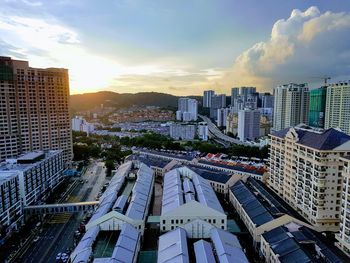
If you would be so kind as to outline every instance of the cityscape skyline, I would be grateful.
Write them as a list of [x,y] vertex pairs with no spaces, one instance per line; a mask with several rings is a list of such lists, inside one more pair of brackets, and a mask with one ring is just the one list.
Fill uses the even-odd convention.
[[[87,1],[54,1],[27,1],[3,0],[0,15],[0,54],[16,59],[29,60],[32,67],[61,67],[69,69],[70,77],[71,94],[107,90],[123,93],[155,91],[185,96],[202,94],[203,90],[212,89],[219,93],[229,94],[232,86],[256,86],[258,91],[270,91],[276,86],[298,80],[299,83],[307,82],[311,88],[321,86],[323,75],[330,75],[334,82],[348,78],[346,71],[348,64],[346,57],[346,45],[338,42],[339,36],[345,36],[350,29],[349,6],[341,0],[331,4],[319,1],[296,1],[279,7],[276,1],[271,0],[265,3],[239,3],[235,1],[225,1],[220,4],[213,2],[200,3],[196,1],[187,4],[186,9],[179,3],[162,2],[149,5],[143,1],[118,1],[100,5]],[[248,12],[253,15],[248,18],[242,15]],[[82,14],[77,20],[76,13]]]

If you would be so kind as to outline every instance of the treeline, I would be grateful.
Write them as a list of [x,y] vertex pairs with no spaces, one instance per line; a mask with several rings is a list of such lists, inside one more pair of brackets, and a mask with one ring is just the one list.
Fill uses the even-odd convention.
[[126,137],[120,138],[116,136],[102,135],[93,135],[87,136],[87,134],[83,132],[73,132],[73,146],[74,160],[79,161],[86,161],[92,158],[102,158],[105,162],[109,173],[116,163],[120,163],[124,158],[126,156],[131,154],[131,150],[122,150],[123,146],[130,148],[134,146],[152,149],[183,150],[196,150],[205,153],[224,153],[230,156],[238,156],[262,158],[268,158],[268,147],[266,146],[261,149],[257,147],[238,145],[232,145],[227,148],[221,146],[214,143],[198,141],[191,142],[191,141],[181,144],[166,136],[154,133],[146,133],[138,137]]

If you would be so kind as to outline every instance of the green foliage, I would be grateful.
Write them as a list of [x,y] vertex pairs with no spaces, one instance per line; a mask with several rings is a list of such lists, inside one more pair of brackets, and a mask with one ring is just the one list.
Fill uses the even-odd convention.
[[105,161],[106,171],[106,176],[111,176],[112,169],[113,171],[115,168],[115,162],[113,160],[109,159]]

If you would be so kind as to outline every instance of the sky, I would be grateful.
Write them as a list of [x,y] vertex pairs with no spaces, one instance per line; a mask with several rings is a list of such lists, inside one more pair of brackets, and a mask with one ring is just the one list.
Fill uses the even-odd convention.
[[219,93],[229,94],[231,87],[246,86],[256,86],[259,91],[271,91],[274,86],[292,82],[308,83],[312,89],[321,85],[323,75],[331,76],[331,82],[350,79],[350,1],[346,0],[319,1],[294,0],[287,1],[273,0],[120,0],[0,0],[0,55],[29,61],[31,67],[63,67],[69,69],[71,94],[83,93],[107,90],[123,93],[130,93],[156,91],[178,95],[201,95],[205,89],[213,89]]

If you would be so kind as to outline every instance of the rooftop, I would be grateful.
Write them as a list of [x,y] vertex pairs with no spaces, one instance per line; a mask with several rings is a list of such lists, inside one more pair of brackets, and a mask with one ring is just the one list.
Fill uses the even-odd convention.
[[[193,249],[191,243],[193,242],[188,242],[186,230],[182,228],[178,228],[164,234],[159,237],[158,260],[159,263],[166,262],[204,262],[232,262],[247,263],[248,261],[236,236],[224,230],[216,228],[212,228],[210,232],[210,238],[205,240],[201,239],[193,243]],[[194,255],[191,253],[194,249]],[[191,256],[195,257],[192,260]]]
[[[146,207],[151,197],[152,188],[151,187],[153,180],[153,170],[144,164],[142,162],[139,167],[134,167],[134,163],[130,161],[121,165],[112,178],[107,188],[100,199],[100,204],[90,220],[89,223],[94,221],[102,216],[106,214],[114,208],[119,208],[123,203],[123,207],[117,211],[124,214],[128,217],[134,220],[144,220],[146,215]],[[137,178],[135,183],[127,182],[126,177],[131,173],[133,173],[137,170]],[[131,193],[131,199],[128,198]],[[134,171],[133,168],[137,168]]]
[[58,154],[62,152],[61,150],[51,150],[44,153],[41,151],[37,152],[33,152],[27,153],[18,157],[19,158],[8,159],[4,162],[0,163],[0,172],[5,171],[24,171],[30,169],[34,167],[39,163]]
[[207,180],[203,178],[199,175],[190,169],[186,167],[180,167],[182,168],[177,168],[170,171],[164,175],[164,182],[162,204],[162,215],[171,211],[184,204],[189,202],[194,201],[198,202],[205,206],[207,206],[219,212],[224,213],[223,209],[214,191]]
[[[295,126],[294,129],[298,136],[298,143],[305,146],[316,149],[321,150],[331,150],[340,146],[350,140],[350,136],[341,131],[337,129],[332,128],[325,130],[321,130],[323,131],[313,129],[307,126]],[[291,128],[287,128],[282,130],[274,132],[271,135],[279,137],[284,138]]]
[[304,226],[302,226],[293,222],[273,229],[263,234],[263,238],[268,242],[275,254],[279,254],[279,258],[282,263],[297,262],[303,263],[306,262],[329,262],[333,263],[344,262],[332,251],[317,237],[313,231]]
[[262,167],[258,167],[250,165],[243,164],[237,163],[231,163],[223,161],[210,161],[203,159],[199,159],[198,163],[203,164],[209,165],[216,166],[232,170],[250,173],[258,175],[262,175],[265,173],[265,169]]

